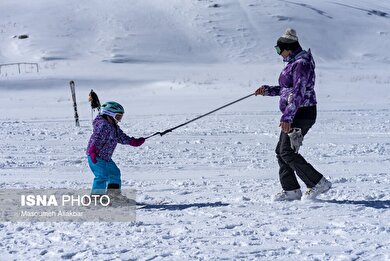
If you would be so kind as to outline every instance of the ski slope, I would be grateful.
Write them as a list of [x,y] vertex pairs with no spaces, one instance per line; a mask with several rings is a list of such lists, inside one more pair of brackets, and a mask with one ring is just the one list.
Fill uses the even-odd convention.
[[[138,137],[165,130],[253,92],[262,84],[275,84],[284,65],[273,49],[277,39],[287,27],[295,28],[304,49],[311,48],[317,65],[316,91],[319,103],[317,123],[305,138],[301,153],[333,183],[333,188],[314,202],[272,202],[271,197],[280,190],[277,162],[274,153],[279,133],[278,99],[274,97],[253,97],[161,137],[154,137],[138,148],[118,145],[113,158],[121,169],[124,188],[136,188],[138,201],[147,203],[147,207],[137,210],[137,221],[127,223],[60,223],[0,222],[0,260],[221,260],[390,260],[390,197],[388,192],[390,161],[390,95],[388,91],[390,56],[386,50],[390,43],[390,3],[384,0],[334,1],[209,0],[187,1],[171,0],[135,1],[19,1],[3,0],[0,4],[0,64],[30,62],[39,64],[39,72],[28,66],[3,66],[0,73],[0,101],[2,112],[0,116],[0,189],[53,188],[90,188],[93,177],[87,164],[85,150],[91,131],[91,114],[87,97],[90,89],[94,89],[102,100],[117,100],[127,111],[120,126],[127,134]],[[69,87],[69,80],[75,80],[81,128],[74,127],[73,111]],[[29,38],[17,39],[25,33]]]

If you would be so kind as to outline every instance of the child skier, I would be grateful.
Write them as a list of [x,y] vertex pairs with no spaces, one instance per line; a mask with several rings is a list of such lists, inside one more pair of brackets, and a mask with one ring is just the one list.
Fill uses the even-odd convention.
[[99,115],[93,120],[93,133],[90,138],[87,149],[88,161],[90,167],[95,177],[93,182],[91,194],[94,195],[103,195],[107,193],[115,196],[120,196],[121,180],[120,170],[111,158],[116,147],[117,143],[125,144],[136,147],[140,146],[145,142],[145,138],[136,138],[127,136],[120,128],[118,125],[122,118],[124,113],[124,109],[118,102],[105,102],[101,107]]

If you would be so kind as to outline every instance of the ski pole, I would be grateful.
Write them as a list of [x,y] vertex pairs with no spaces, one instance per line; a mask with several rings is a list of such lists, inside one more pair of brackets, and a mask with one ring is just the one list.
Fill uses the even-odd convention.
[[252,96],[256,94],[254,93],[253,93],[246,96],[229,103],[220,107],[209,112],[199,116],[184,123],[174,127],[166,130],[162,132],[157,132],[145,138],[146,139],[150,138],[154,136],[158,135],[162,136],[176,129],[184,126],[192,122],[202,118],[211,114],[217,111],[227,107]]

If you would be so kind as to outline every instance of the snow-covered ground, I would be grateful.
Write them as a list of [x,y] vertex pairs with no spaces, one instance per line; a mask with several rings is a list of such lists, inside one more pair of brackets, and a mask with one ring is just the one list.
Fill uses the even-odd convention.
[[[39,73],[29,66],[22,66],[20,75],[16,66],[2,66],[0,76],[0,137],[0,188],[89,188],[93,177],[87,165],[85,154],[86,144],[91,133],[91,118],[87,95],[93,88],[102,100],[115,100],[124,105],[126,112],[121,126],[125,133],[139,137],[167,129],[250,93],[263,83],[275,84],[283,64],[273,49],[276,40],[287,27],[294,27],[304,48],[311,48],[317,63],[318,120],[305,139],[301,152],[314,166],[333,182],[334,188],[314,202],[272,202],[271,197],[280,190],[277,164],[274,153],[279,131],[278,99],[274,97],[252,97],[164,136],[151,138],[141,147],[118,146],[114,158],[122,172],[124,187],[137,189],[137,200],[148,203],[146,208],[137,210],[137,221],[129,223],[0,223],[0,260],[55,260],[59,259],[134,260],[211,260],[390,260],[390,197],[388,191],[390,180],[390,77],[389,73],[390,57],[386,50],[390,43],[390,3],[386,1],[273,1],[269,0],[127,1],[20,1],[2,0],[0,6],[3,14],[0,18],[0,63],[30,62],[39,64]],[[69,80],[75,80],[81,128],[74,127],[73,112],[69,87]],[[28,33],[28,40],[12,37]]]

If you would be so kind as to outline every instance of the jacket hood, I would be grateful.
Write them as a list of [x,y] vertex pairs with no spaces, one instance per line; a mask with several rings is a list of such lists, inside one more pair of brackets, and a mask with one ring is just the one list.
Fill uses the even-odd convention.
[[306,52],[306,50],[301,50],[294,53],[285,59],[285,62],[290,63],[294,62],[300,59],[304,59],[313,64],[314,66],[314,60],[312,56],[311,51],[309,48]]

